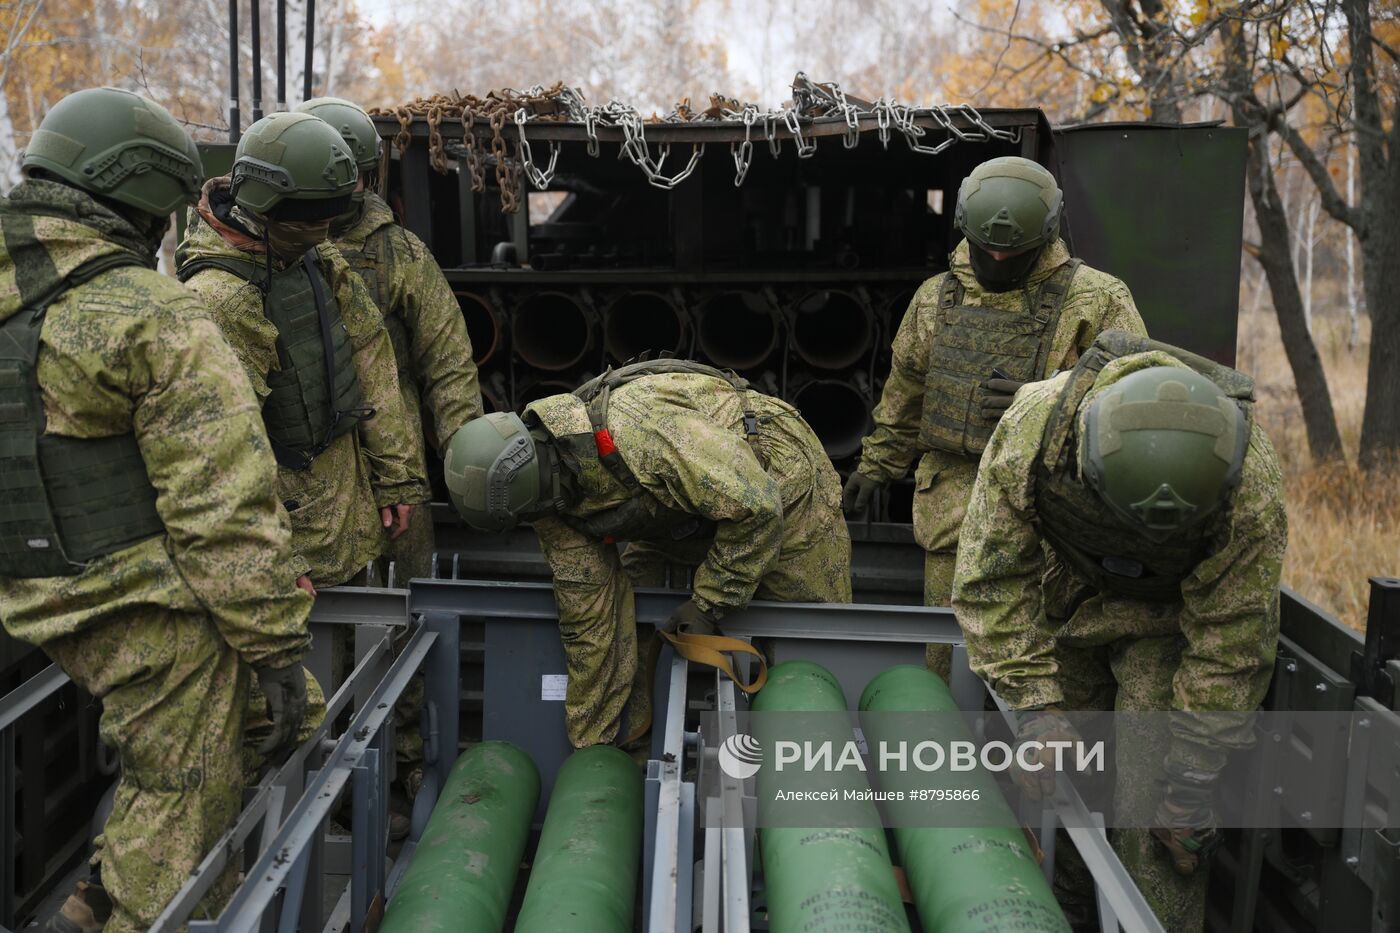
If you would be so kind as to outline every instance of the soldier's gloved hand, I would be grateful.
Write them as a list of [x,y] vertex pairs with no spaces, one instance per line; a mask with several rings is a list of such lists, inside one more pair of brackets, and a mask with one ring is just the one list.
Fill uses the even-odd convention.
[[280,762],[295,749],[299,730],[305,717],[308,705],[305,669],[300,661],[278,669],[264,665],[253,668],[265,698],[268,717],[272,724],[271,734],[258,746],[257,751],[272,760]]
[[864,513],[869,507],[875,492],[882,488],[884,484],[866,476],[857,470],[852,473],[844,486],[842,498],[842,505],[844,513],[849,516],[856,516]]
[[1217,775],[1173,766],[1169,761],[1166,791],[1157,810],[1151,834],[1163,846],[1177,873],[1184,876],[1191,875],[1207,862],[1221,842],[1221,834],[1217,828],[1213,805],[1213,786]]
[[395,540],[407,531],[409,522],[414,506],[410,504],[397,504],[392,506],[381,507],[380,512],[382,525],[386,529],[394,528],[390,533],[390,539]]
[[999,420],[1010,406],[1017,391],[1027,383],[1015,380],[998,378],[989,378],[980,385],[983,390],[980,401],[980,410],[983,418],[989,420]]
[[[1037,801],[1053,795],[1056,785],[1057,749],[1048,744],[1054,742],[1078,742],[1081,736],[1058,708],[1048,707],[1042,710],[1029,710],[1021,713],[1016,737],[1016,746],[1011,772],[1012,781],[1032,800]],[[1068,749],[1061,747],[1058,753],[1058,761],[1069,761]],[[1023,751],[1023,746],[1034,746]]]
[[693,601],[688,600],[676,609],[660,629],[667,633],[681,632],[687,634],[709,635],[714,633],[717,629],[718,616],[700,609]]

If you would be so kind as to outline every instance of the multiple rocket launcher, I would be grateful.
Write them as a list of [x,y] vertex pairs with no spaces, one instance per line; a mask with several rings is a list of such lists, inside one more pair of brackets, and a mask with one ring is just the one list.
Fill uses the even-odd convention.
[[[508,742],[484,742],[465,752],[458,760],[383,920],[381,931],[503,931],[513,913],[516,933],[545,933],[568,930],[626,933],[632,929],[643,832],[643,783],[641,770],[629,755],[611,746],[594,746],[574,753],[560,769],[534,854],[523,900],[515,911],[512,902],[540,791],[540,775],[528,755]],[[1068,933],[1069,928],[1021,830],[984,825],[979,828],[907,827],[891,831],[919,928],[940,933],[1034,931]],[[849,827],[823,828],[760,828],[758,844],[768,928],[775,933],[835,933],[840,930],[907,932],[913,928],[878,812],[870,802],[868,817]],[[767,685],[754,699],[753,712],[844,713],[847,701],[836,679],[818,664],[791,660],[772,669]],[[861,712],[957,712],[956,704],[940,677],[922,668],[899,665],[873,678],[860,699]],[[1000,817],[969,822],[1016,825],[991,775],[980,771],[968,778],[981,791],[976,805]],[[760,768],[756,783],[761,797],[773,772]]]

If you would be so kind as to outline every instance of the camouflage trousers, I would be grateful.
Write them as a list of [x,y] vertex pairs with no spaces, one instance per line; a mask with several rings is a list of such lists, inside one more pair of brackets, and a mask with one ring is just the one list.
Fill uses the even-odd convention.
[[[395,704],[393,712],[396,778],[410,801],[416,793],[423,763],[423,740],[420,727],[424,700],[424,683],[422,671],[417,671]],[[412,514],[408,530],[398,539],[389,542],[385,555],[375,562],[378,585],[388,585],[388,562],[395,561],[395,587],[405,588],[411,578],[432,576],[432,560],[435,544],[430,508],[425,504],[417,507]],[[339,683],[354,669],[354,646],[350,631],[336,631],[338,667],[334,668]],[[408,630],[401,630],[394,637],[393,648],[396,657],[408,642]],[[342,585],[365,586],[368,580],[368,572],[360,572]]]
[[[963,520],[977,473],[977,462],[936,452],[926,455],[921,461],[915,475],[915,491],[912,506],[914,531],[917,542],[925,549],[924,583],[924,606],[950,607],[957,546]],[[947,682],[951,676],[952,645],[930,643],[926,648],[926,666]]]
[[387,582],[387,563],[392,560],[395,564],[395,585],[403,589],[412,578],[426,578],[432,576],[432,558],[435,548],[435,540],[431,506],[426,502],[415,507],[410,519],[407,531],[398,538],[387,543],[383,561],[386,573],[382,578]]
[[[247,769],[254,771],[263,763],[252,748],[270,726],[251,672],[203,615],[146,607],[142,615],[44,644],[45,651],[83,689],[102,698],[101,737],[119,756],[121,773],[111,813],[99,838],[93,861],[115,906],[106,933],[147,930],[240,810]],[[196,910],[195,917],[214,917],[233,890],[239,865],[235,859]],[[324,714],[325,704],[318,685],[308,676],[309,712],[301,735],[308,738]]]
[[[420,729],[421,714],[424,703],[424,684],[422,672],[417,672],[394,707],[395,747],[398,780],[402,783],[409,800],[415,795],[417,789],[414,771],[421,771],[423,760],[423,741]],[[435,540],[431,506],[425,502],[414,509],[406,533],[388,544],[387,558],[396,562],[395,586],[406,587],[409,579],[433,576],[432,560],[435,549]],[[406,633],[395,642],[396,653],[401,649],[407,638]]]
[[[841,513],[812,506],[785,515],[785,542],[778,559],[759,582],[753,598],[789,602],[825,602],[848,603],[852,600],[849,533]],[[622,554],[622,566],[635,586],[683,588],[692,571],[702,563],[712,543],[708,537],[676,542],[632,542]],[[652,718],[650,680],[652,672],[639,662],[625,713],[625,723],[650,722]],[[660,637],[654,635],[640,647],[640,660],[645,663],[651,650],[650,640]],[[636,643],[635,626],[629,636]],[[626,734],[620,730],[619,741]]]
[[[1179,635],[1150,634],[1171,627],[1181,604],[1154,604],[1095,595],[1076,607],[1055,649],[1066,710],[1150,711],[1171,709],[1173,680],[1179,667],[1185,639]],[[1146,829],[1126,828],[1111,832],[1112,845],[1165,928],[1176,933],[1192,933],[1203,929],[1209,871],[1203,868],[1187,878],[1176,873],[1163,849]],[[1055,892],[1070,919],[1092,916],[1093,888],[1088,871],[1063,832],[1057,850]],[[1150,730],[1119,733],[1116,754],[1118,773],[1141,776],[1140,762],[1164,760],[1169,739]],[[1162,791],[1154,781],[1122,779],[1114,789],[1117,806],[1125,812],[1153,812]],[[1125,626],[1145,633],[1140,637],[1109,637],[1109,632],[1122,632]]]

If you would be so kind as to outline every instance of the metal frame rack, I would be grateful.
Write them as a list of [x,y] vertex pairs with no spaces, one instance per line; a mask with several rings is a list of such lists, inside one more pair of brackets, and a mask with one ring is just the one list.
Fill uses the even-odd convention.
[[[392,896],[456,752],[450,737],[458,735],[459,632],[469,621],[482,624],[488,677],[483,705],[484,737],[514,740],[532,753],[548,783],[568,750],[556,704],[539,690],[538,672],[563,670],[551,590],[545,584],[416,579],[408,590],[348,589],[322,591],[313,620],[317,646],[309,665],[329,683],[329,646],[336,628],[354,630],[358,664],[330,698],[325,723],[282,768],[253,787],[237,821],[170,905],[157,929],[173,929],[187,918],[220,871],[244,848],[247,879],[219,918],[190,920],[190,931],[327,930],[361,929]],[[1288,591],[1283,594],[1283,635],[1269,708],[1277,710],[1357,710],[1359,733],[1347,737],[1354,766],[1345,770],[1330,737],[1281,735],[1285,762],[1269,780],[1285,790],[1269,795],[1279,829],[1234,832],[1216,867],[1210,928],[1221,930],[1392,929],[1400,899],[1400,794],[1395,783],[1366,778],[1400,769],[1400,716],[1395,711],[1400,662],[1393,654],[1400,627],[1400,580],[1375,579],[1367,641]],[[722,713],[739,708],[732,684],[666,655],[656,682],[658,718],[647,774],[643,909],[647,931],[748,929],[752,833],[741,829],[748,805],[742,787],[731,782],[710,794],[698,779],[721,735],[704,735],[690,725],[698,701]],[[849,688],[886,666],[920,659],[922,643],[959,639],[948,610],[886,605],[808,605],[757,603],[728,622],[733,635],[763,640],[775,662],[800,657],[826,664]],[[392,776],[392,705],[420,666],[426,675],[425,754],[430,766],[415,808],[411,838],[390,871],[385,868],[386,785]],[[1083,803],[1068,795],[1053,811],[1095,874],[1104,915],[1129,930],[1159,930]],[[1303,765],[1333,768],[1349,824],[1380,829],[1309,828],[1303,801],[1289,799],[1286,774]],[[52,667],[0,700],[0,748],[12,762],[15,726],[66,680]],[[671,591],[641,591],[635,601],[640,624],[656,624],[684,597]],[[982,692],[958,651],[952,688],[963,708],[980,708]],[[325,833],[333,804],[349,787],[353,830],[348,840]],[[5,771],[3,840],[13,839],[15,786]],[[410,634],[397,656],[391,646],[393,632],[406,629]],[[723,830],[706,812],[727,812]],[[343,713],[351,718],[343,732],[334,727]]]

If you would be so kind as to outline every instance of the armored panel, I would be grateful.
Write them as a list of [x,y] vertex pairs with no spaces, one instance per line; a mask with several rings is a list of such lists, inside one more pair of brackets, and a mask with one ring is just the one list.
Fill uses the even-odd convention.
[[1092,265],[1112,273],[1128,283],[1151,336],[1232,365],[1235,359],[1247,131],[1213,125],[1170,126],[1132,123],[1083,125],[1055,130],[1055,171],[1065,195],[1065,233],[1073,252]]

